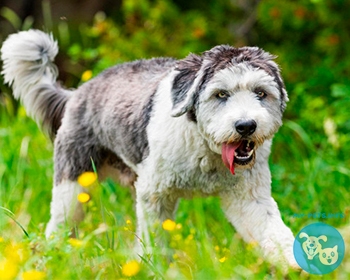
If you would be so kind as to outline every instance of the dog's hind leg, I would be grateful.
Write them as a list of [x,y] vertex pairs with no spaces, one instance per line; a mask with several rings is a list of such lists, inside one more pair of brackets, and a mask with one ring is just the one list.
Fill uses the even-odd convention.
[[52,233],[57,231],[59,225],[67,224],[72,227],[77,224],[82,220],[84,216],[82,206],[77,200],[77,196],[82,190],[81,186],[77,182],[66,180],[58,184],[53,187],[52,194],[52,198],[50,211],[51,217],[49,222],[46,228],[45,234],[48,239]]
[[[51,218],[46,229],[46,237],[50,236],[52,232],[56,231],[59,224],[67,224],[70,228],[74,228],[83,218],[82,206],[77,199],[77,195],[82,191],[82,187],[78,184],[77,179],[80,175],[87,171],[93,171],[93,162],[98,171],[102,164],[104,154],[93,134],[88,127],[76,124],[72,127],[73,121],[64,123],[59,131],[55,140],[54,161],[55,176],[54,181],[54,185],[52,193],[51,212]],[[65,126],[69,123],[69,127]]]

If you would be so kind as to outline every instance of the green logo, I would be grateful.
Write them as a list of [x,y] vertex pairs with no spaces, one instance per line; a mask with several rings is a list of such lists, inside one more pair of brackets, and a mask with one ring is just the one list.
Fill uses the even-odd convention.
[[320,275],[329,273],[335,270],[339,266],[343,259],[345,254],[345,248],[344,241],[340,233],[332,226],[322,223],[313,223],[303,228],[297,235],[295,239],[293,249],[295,258],[300,267],[310,274],[316,274]]

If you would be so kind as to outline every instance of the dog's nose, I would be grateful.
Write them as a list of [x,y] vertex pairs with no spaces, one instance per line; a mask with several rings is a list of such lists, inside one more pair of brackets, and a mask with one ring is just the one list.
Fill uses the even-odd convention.
[[257,125],[255,121],[253,120],[238,120],[235,124],[236,131],[243,136],[248,136],[254,133],[256,129]]

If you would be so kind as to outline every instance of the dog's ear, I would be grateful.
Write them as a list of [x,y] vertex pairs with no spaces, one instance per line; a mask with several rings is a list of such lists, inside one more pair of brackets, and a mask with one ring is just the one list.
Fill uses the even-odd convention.
[[323,240],[325,243],[327,240],[327,236],[323,235],[321,236],[320,237],[319,235],[318,240]]
[[178,73],[175,77],[173,81],[172,90],[172,98],[173,106],[171,115],[174,117],[178,117],[191,110],[194,104],[195,100],[195,96],[198,89],[198,86],[201,79],[200,70],[202,63],[202,56],[191,54],[184,59],[178,62],[175,69]]
[[307,235],[305,232],[301,232],[299,235],[299,238],[305,238],[309,239],[308,233]]

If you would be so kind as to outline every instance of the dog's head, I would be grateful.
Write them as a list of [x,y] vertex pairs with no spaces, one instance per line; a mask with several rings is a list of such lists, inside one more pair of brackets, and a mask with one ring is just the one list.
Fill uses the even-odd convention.
[[277,65],[273,60],[275,57],[259,48],[253,47],[234,48],[226,45],[222,45],[205,52],[200,56],[191,54],[186,58],[179,61],[176,67],[177,73],[174,79],[172,91],[173,107],[172,116],[177,117],[186,113],[190,120],[196,122],[202,135],[207,141],[212,150],[222,155],[223,161],[234,175],[234,168],[251,168],[255,161],[255,150],[267,139],[271,139],[282,123],[282,114],[286,106],[288,99],[284,84],[280,75],[280,71]]

